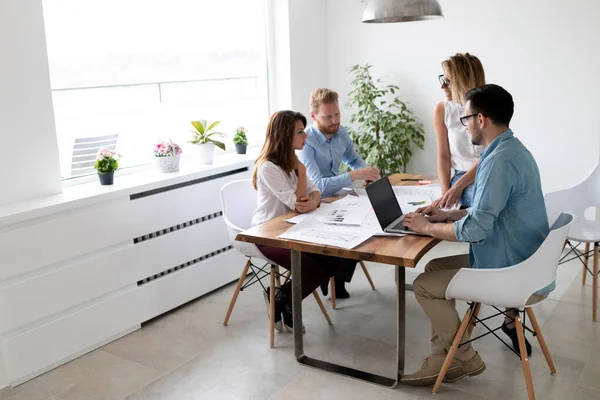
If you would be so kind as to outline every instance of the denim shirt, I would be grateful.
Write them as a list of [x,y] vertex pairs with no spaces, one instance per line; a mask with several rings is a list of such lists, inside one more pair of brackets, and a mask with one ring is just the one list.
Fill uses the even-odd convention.
[[[538,249],[549,233],[549,227],[538,167],[532,155],[519,140],[515,138],[511,130],[507,130],[494,139],[481,154],[475,178],[475,193],[472,206],[465,217],[454,223],[454,231],[458,241],[470,243],[470,268],[503,268],[515,265],[527,259]],[[555,282],[535,293],[540,294],[549,293],[555,286]]]
[[356,151],[349,135],[345,129],[341,126],[336,134],[333,135],[329,140],[325,138],[324,134],[317,128],[316,124],[312,124],[309,128],[306,129],[307,139],[304,148],[297,153],[300,160],[306,167],[307,171],[307,175],[317,186],[321,192],[323,198],[331,196],[345,187],[351,186],[352,182],[349,172],[338,175],[342,161],[349,166],[352,170],[365,168],[366,164]]

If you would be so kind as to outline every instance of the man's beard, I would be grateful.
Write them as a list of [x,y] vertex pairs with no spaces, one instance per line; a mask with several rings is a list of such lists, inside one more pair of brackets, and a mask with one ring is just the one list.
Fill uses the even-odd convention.
[[473,132],[473,134],[471,134],[471,143],[474,145],[481,145],[481,142],[483,137],[480,130],[477,132]]
[[340,124],[332,126],[333,125],[328,125],[325,127],[319,126],[319,130],[320,129],[322,133],[327,134],[336,134],[339,130]]

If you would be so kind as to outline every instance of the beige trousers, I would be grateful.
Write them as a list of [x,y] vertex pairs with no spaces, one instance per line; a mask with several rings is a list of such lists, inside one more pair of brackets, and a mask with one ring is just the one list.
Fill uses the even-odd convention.
[[[415,297],[431,321],[431,342],[432,354],[445,354],[451,346],[460,325],[461,321],[456,309],[454,299],[449,300],[445,298],[445,293],[450,282],[460,269],[470,267],[469,256],[465,254],[435,259],[430,261],[425,268],[425,272],[417,277],[413,284]],[[464,361],[468,360],[476,354],[472,347],[470,343],[458,348],[455,358]],[[526,304],[532,304],[542,300],[548,295],[532,295]],[[463,343],[471,339],[466,332],[461,341]]]

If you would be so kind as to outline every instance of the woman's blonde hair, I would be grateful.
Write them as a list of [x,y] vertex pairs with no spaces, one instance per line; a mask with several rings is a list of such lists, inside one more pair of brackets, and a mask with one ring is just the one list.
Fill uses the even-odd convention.
[[293,141],[295,133],[295,125],[297,121],[301,121],[304,127],[306,127],[307,121],[306,117],[302,114],[298,112],[287,110],[275,112],[271,117],[267,128],[265,141],[260,154],[255,163],[252,175],[252,183],[255,189],[257,189],[257,182],[258,168],[266,161],[270,161],[281,168],[289,174],[293,171],[293,160],[294,154]]
[[452,94],[452,100],[462,105],[466,104],[466,93],[471,89],[485,85],[485,74],[482,64],[478,58],[468,53],[462,54],[458,53],[450,57],[446,60],[442,62],[442,67],[448,72],[450,83],[450,90]]

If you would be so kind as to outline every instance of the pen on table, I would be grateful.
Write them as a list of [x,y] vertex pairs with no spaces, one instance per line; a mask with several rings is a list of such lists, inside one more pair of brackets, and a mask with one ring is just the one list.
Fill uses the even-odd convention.
[[420,201],[416,202],[409,202],[408,204],[415,206],[417,205],[421,205],[426,203],[426,201]]
[[405,178],[401,179],[401,181],[419,181],[422,179],[420,178]]

